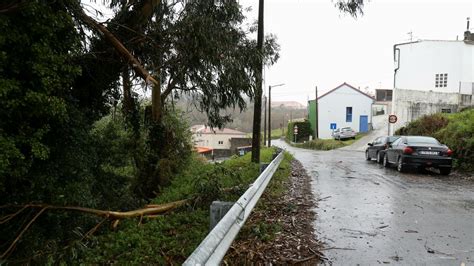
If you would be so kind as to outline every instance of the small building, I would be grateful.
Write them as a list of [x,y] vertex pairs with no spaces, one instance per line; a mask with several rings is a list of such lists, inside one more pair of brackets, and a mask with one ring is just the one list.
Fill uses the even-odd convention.
[[370,130],[372,121],[372,105],[374,101],[373,97],[344,82],[339,86],[318,97],[316,106],[315,99],[308,102],[309,110],[308,120],[310,121],[311,127],[314,130],[317,121],[318,127],[318,137],[322,139],[329,139],[333,137],[331,135],[334,129],[345,127],[350,127],[357,132],[367,132]]
[[247,137],[246,133],[231,129],[227,128],[220,129],[216,129],[203,125],[196,125],[191,127],[192,134],[195,147],[208,148],[212,150],[212,155],[216,158],[223,157],[227,157],[238,153],[237,148],[240,147],[251,145],[251,138]]
[[393,105],[393,113],[399,117],[395,126],[395,130],[424,115],[440,112],[456,112],[466,107],[473,105],[474,81],[474,35],[466,30],[464,40],[421,40],[394,45],[394,59],[395,65],[394,74]]
[[393,90],[391,89],[376,89],[375,92],[375,101],[372,107],[372,110],[373,116],[390,114],[392,111],[392,100]]

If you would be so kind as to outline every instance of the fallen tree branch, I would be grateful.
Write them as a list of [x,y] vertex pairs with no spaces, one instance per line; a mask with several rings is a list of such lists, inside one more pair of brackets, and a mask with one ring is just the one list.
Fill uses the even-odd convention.
[[168,211],[184,205],[189,201],[188,199],[173,202],[157,205],[149,205],[145,208],[129,211],[122,212],[120,211],[112,211],[95,209],[82,207],[70,206],[57,206],[45,204],[37,204],[15,205],[8,205],[8,207],[35,208],[47,208],[53,210],[64,210],[77,211],[92,214],[103,217],[106,217],[113,220],[138,217],[148,215],[152,215],[164,213]]
[[0,220],[0,224],[2,224],[6,223],[15,217],[28,207],[29,206],[25,206],[16,212],[12,214],[7,215],[1,218]]
[[85,234],[82,240],[88,237],[98,230],[102,224],[108,220],[113,220],[113,227],[116,227],[121,219],[140,217],[141,218],[149,215],[156,216],[157,214],[161,214],[177,208],[184,205],[191,200],[187,199],[183,200],[157,205],[150,205],[153,207],[148,207],[136,210],[123,212],[117,211],[107,211],[89,208],[70,206],[57,206],[46,204],[37,204],[15,205],[6,205],[0,206],[0,208],[19,208],[21,209],[12,214],[4,216],[4,218],[0,221],[5,224],[27,208],[39,208],[41,209],[28,223],[17,236],[4,253],[0,257],[0,259],[5,259],[15,246],[16,244],[23,235],[42,213],[48,209],[51,210],[65,210],[82,212],[99,216],[105,218]]
[[13,249],[14,247],[21,237],[26,231],[33,223],[48,207],[43,207],[31,220],[23,229],[15,239],[10,245],[6,251],[0,256],[0,259],[4,259]]

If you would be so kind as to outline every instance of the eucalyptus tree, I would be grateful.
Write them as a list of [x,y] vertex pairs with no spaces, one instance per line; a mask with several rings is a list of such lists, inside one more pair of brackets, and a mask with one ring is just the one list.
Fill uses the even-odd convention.
[[[161,1],[144,0],[140,1],[109,1],[110,8],[116,11],[115,17],[104,23],[100,23],[85,11],[85,7],[76,1],[68,1],[66,5],[80,27],[86,27],[95,34],[87,39],[90,44],[83,62],[82,68],[89,71],[83,71],[76,84],[84,89],[79,91],[101,96],[103,101],[116,90],[121,74],[125,85],[129,84],[128,79],[130,70],[134,74],[132,79],[142,80],[145,86],[151,87],[151,106],[149,114],[148,150],[150,154],[138,159],[142,178],[146,180],[141,190],[147,197],[151,197],[160,180],[160,171],[156,169],[160,160],[167,157],[165,153],[168,133],[162,122],[162,115],[168,102],[185,94],[194,96],[194,105],[207,114],[209,127],[221,127],[232,120],[231,116],[221,111],[229,107],[242,110],[246,108],[245,98],[254,98],[254,78],[256,66],[259,60],[263,60],[268,64],[274,64],[278,58],[278,46],[274,36],[268,35],[263,51],[256,50],[256,41],[249,37],[256,27],[244,25],[245,15],[242,6],[236,1]],[[136,113],[130,86],[123,86],[123,101],[128,113]],[[101,110],[92,106],[92,110]]]

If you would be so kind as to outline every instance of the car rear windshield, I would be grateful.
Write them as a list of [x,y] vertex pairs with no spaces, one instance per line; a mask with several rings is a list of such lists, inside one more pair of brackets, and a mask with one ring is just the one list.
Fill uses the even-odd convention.
[[419,136],[421,137],[407,137],[407,142],[409,145],[418,144],[432,144],[439,145],[439,143],[435,138],[429,137],[423,137]]
[[392,136],[388,137],[388,142],[391,143],[392,143],[396,140],[400,138],[399,136]]
[[345,127],[347,128],[343,128],[340,130],[345,131],[351,131],[353,130],[349,127]]

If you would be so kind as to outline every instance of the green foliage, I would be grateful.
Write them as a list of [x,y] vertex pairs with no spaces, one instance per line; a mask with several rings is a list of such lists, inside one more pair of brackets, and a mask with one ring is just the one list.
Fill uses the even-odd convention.
[[405,127],[398,129],[395,133],[395,135],[412,135],[431,136],[437,131],[441,128],[445,127],[448,123],[447,117],[443,115],[438,113],[439,114],[427,115],[422,117],[412,122]]
[[315,140],[309,141],[303,144],[298,144],[298,147],[310,149],[319,150],[330,150],[340,148],[346,146],[345,142],[340,140],[328,139],[317,139]]
[[[197,208],[186,207],[166,215],[153,219],[145,219],[144,224],[137,226],[137,221],[133,220],[125,221],[119,225],[119,230],[115,232],[109,231],[105,234],[95,237],[86,248],[80,249],[77,261],[86,264],[118,263],[137,264],[180,264],[186,259],[204,238],[208,232],[209,220],[209,214],[208,205],[198,205]],[[246,187],[259,175],[259,166],[250,162],[250,154],[240,157],[236,157],[216,165],[206,163],[197,157],[193,157],[185,171],[181,173],[180,178],[171,179],[171,185],[163,189],[162,193],[152,201],[157,204],[188,198],[196,196],[196,186],[204,188],[200,194],[211,192],[216,198],[208,198],[208,201],[217,200],[235,201],[241,195],[230,192],[217,192],[215,187],[223,188],[239,185]],[[270,184],[267,191],[277,197],[282,189],[283,183],[289,176],[291,155],[285,153],[285,157]],[[270,240],[279,229],[278,225],[267,226],[263,224],[253,232],[262,238]],[[271,160],[274,149],[267,148],[262,151],[262,160],[267,162]],[[211,186],[210,190],[205,187]]]
[[[80,68],[71,63],[78,48],[79,40],[70,16],[56,4],[30,3],[16,15],[0,16],[0,174],[1,178],[0,193],[6,193],[7,197],[0,198],[0,203],[16,201],[22,202],[27,197],[23,194],[26,189],[32,194],[40,190],[44,191],[51,188],[41,188],[45,185],[36,184],[35,179],[42,179],[34,173],[36,169],[41,172],[50,157],[58,151],[63,151],[68,138],[67,134],[78,124],[75,108],[67,98],[69,89],[74,79],[80,72]],[[42,195],[31,195],[34,198]]]
[[[309,136],[313,133],[311,131],[311,127],[309,121],[305,120],[305,121],[292,122],[288,123],[287,136],[286,136],[288,140],[292,142],[299,142],[309,140]],[[296,141],[295,141],[294,128],[296,125],[298,128],[298,133],[296,136]]]
[[208,231],[209,222],[208,217],[208,210],[198,209],[193,211],[177,212],[150,220],[145,220],[144,224],[138,226],[136,221],[125,221],[119,227],[119,231],[109,233],[95,239],[90,247],[82,250],[79,259],[73,263],[90,264],[151,264],[164,265],[174,263],[182,263],[204,238]]
[[135,193],[139,196],[148,199],[154,198],[160,191],[164,187],[168,186],[172,178],[180,173],[187,165],[191,157],[193,145],[188,123],[183,118],[183,112],[170,110],[163,114],[162,123],[161,125],[154,124],[150,125],[150,129],[143,133],[146,139],[143,150],[138,154],[136,159],[138,166],[138,177],[133,185]]
[[[80,1],[30,1],[17,9],[7,10],[0,18],[0,194],[0,204],[37,202],[58,205],[70,205],[103,209],[127,210],[135,208],[162,193],[158,201],[178,195],[193,196],[196,192],[188,177],[181,176],[190,166],[192,144],[188,127],[181,115],[167,105],[171,97],[176,98],[189,92],[195,99],[194,103],[207,113],[210,125],[221,126],[231,118],[219,111],[226,108],[245,108],[244,97],[253,97],[253,75],[256,59],[263,57],[267,64],[273,64],[278,58],[278,46],[274,37],[269,35],[263,54],[255,49],[255,41],[247,37],[242,10],[237,1],[225,1],[219,4],[209,1],[163,1],[153,10],[148,11],[144,1],[136,1],[131,5],[125,1],[112,1],[116,15],[107,26],[153,75],[159,76],[164,90],[162,110],[163,116],[159,124],[143,125],[143,111],[134,97],[137,109],[125,114],[127,122],[115,110],[121,95],[119,78],[126,64],[106,40],[94,31],[83,33],[87,26],[79,19]],[[37,220],[18,244],[9,259],[15,260],[39,253],[53,255],[36,257],[32,262],[53,263],[58,259],[71,262],[82,252],[81,243],[72,242],[99,221],[95,218],[83,215],[48,211]],[[250,182],[259,166],[247,163],[223,174],[228,177],[213,184],[214,179],[207,179],[209,187]],[[21,214],[14,222],[0,228],[0,250],[4,250],[34,213]],[[217,177],[220,170],[207,166],[199,166],[201,178],[207,175]],[[241,177],[229,177],[229,173],[238,172]],[[179,183],[186,184],[167,195]],[[6,215],[11,210],[1,209],[0,216]],[[112,108],[115,115],[107,116]],[[200,194],[209,190],[203,189]]]
[[463,112],[450,115],[447,115],[449,122],[446,126],[439,129],[434,135],[434,136],[449,147],[454,151],[454,158],[456,158],[456,166],[461,169],[468,171],[474,171],[474,108]]
[[395,134],[406,135],[416,135],[431,136],[437,138],[440,142],[445,144],[454,151],[453,157],[455,160],[455,167],[467,171],[474,171],[474,109],[467,109],[461,112],[452,114],[435,114],[421,117],[421,118],[410,123],[405,127],[398,130]]
[[301,143],[295,144],[294,146],[302,148],[317,150],[330,150],[339,148],[350,145],[357,141],[364,136],[366,135],[364,134],[360,134],[360,133],[356,135],[355,139],[344,140],[324,139],[318,139]]

